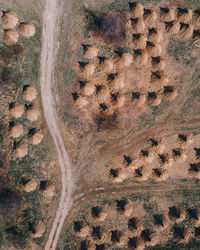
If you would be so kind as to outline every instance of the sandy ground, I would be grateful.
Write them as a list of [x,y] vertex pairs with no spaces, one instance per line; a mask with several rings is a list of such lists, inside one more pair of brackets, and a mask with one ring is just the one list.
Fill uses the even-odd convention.
[[46,0],[44,13],[43,16],[43,40],[41,60],[41,77],[40,81],[41,87],[41,95],[44,113],[47,124],[55,145],[60,165],[61,171],[62,191],[59,205],[54,222],[53,223],[45,248],[47,250],[51,249],[54,250],[56,247],[57,242],[62,229],[63,224],[68,213],[73,204],[72,196],[75,186],[73,181],[73,177],[72,168],[69,161],[69,158],[66,152],[62,136],[60,132],[59,125],[59,120],[57,115],[54,101],[52,93],[52,86],[54,79],[54,68],[56,55],[58,47],[58,43],[56,41],[56,37],[58,30],[58,0]]

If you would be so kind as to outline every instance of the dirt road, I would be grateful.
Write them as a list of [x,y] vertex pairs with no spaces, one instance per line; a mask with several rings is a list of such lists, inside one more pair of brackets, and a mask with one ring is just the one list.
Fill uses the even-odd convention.
[[41,77],[40,81],[41,87],[41,95],[44,113],[45,117],[49,130],[54,142],[57,152],[61,171],[62,191],[59,205],[54,222],[51,229],[48,240],[44,250],[55,249],[63,224],[68,213],[73,203],[72,196],[75,186],[73,180],[73,175],[69,160],[60,131],[59,126],[59,120],[56,111],[54,100],[52,93],[52,85],[54,81],[54,73],[55,61],[58,45],[56,41],[56,36],[58,32],[58,0],[45,0],[45,8],[43,16],[43,41],[41,59]]

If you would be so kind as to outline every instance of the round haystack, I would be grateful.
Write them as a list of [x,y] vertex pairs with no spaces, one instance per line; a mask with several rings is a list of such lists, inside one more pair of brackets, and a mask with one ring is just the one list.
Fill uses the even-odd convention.
[[110,179],[111,177],[112,182],[117,183],[124,181],[127,177],[127,176],[124,170],[120,168],[116,168],[118,169],[110,169],[110,173],[109,173],[110,175]]
[[23,135],[24,133],[23,125],[21,124],[17,124],[13,126],[12,126],[10,130],[10,136],[14,138],[17,138]]
[[187,211],[189,219],[191,222],[197,224],[195,225],[199,224],[200,216],[200,214],[199,209],[193,208],[189,208],[191,209],[187,209]]
[[133,211],[133,205],[131,201],[130,203],[129,199],[126,205],[125,205],[123,213],[126,217],[130,217]]
[[31,237],[34,238],[38,238],[42,237],[43,233],[44,234],[46,226],[45,225],[42,221],[38,221],[34,223],[32,230]]
[[156,44],[152,42],[147,42],[146,47],[148,53],[153,57],[157,57],[161,55],[162,51],[162,46],[158,44]]
[[169,35],[178,34],[180,30],[180,22],[176,21],[171,21],[173,22],[165,22],[165,27],[166,33],[167,31]]
[[147,25],[151,25],[152,24],[157,20],[158,16],[155,10],[148,9],[144,9],[144,13],[143,18],[147,24]]
[[173,234],[174,240],[175,240],[181,243],[186,243],[188,242],[191,235],[191,233],[188,228],[183,225],[175,225],[173,228]]
[[29,22],[27,23],[22,23],[19,28],[19,31],[20,35],[24,36],[25,37],[29,38],[35,35],[35,31],[36,32],[34,24],[33,24]]
[[185,39],[189,39],[193,37],[193,34],[194,28],[192,24],[188,24],[182,23],[180,25],[180,30],[181,34]]
[[147,51],[143,50],[134,50],[134,59],[135,63],[142,65],[146,65],[148,61],[149,56],[148,55]]
[[106,73],[112,73],[114,70],[115,66],[114,62],[112,58],[108,59],[105,59],[104,62],[103,62],[101,67],[102,71],[104,71]]
[[132,34],[133,39],[133,43],[134,49],[145,49],[146,47],[147,38],[146,35],[142,34],[140,34],[134,33],[136,34]]
[[143,229],[143,225],[142,223],[138,218],[134,217],[132,218],[130,218],[128,222],[128,229],[133,233],[137,235],[139,235]]
[[55,186],[52,181],[41,181],[40,184],[40,189],[41,193],[45,196],[43,197],[49,198],[53,197],[55,193]]
[[160,8],[160,14],[161,20],[166,22],[170,22],[174,20],[175,20],[175,18],[176,14],[174,9],[170,8]]
[[193,20],[192,20],[194,24],[198,26],[200,23],[200,9],[196,9],[193,14]]
[[82,93],[86,96],[90,96],[94,94],[96,90],[96,88],[94,84],[92,83],[86,83],[82,89]]
[[200,177],[200,164],[198,163],[190,163],[190,166],[188,170],[189,175],[193,178],[195,178],[199,179]]
[[22,158],[26,156],[28,152],[28,146],[25,142],[21,142],[20,144],[16,146],[15,151],[14,151],[16,156],[20,158]]
[[155,177],[156,181],[165,181],[168,177],[167,170],[163,168],[154,168],[152,174],[154,179]]
[[125,102],[125,96],[124,95],[120,95],[119,93],[114,94],[116,93],[111,93],[111,101],[114,106],[119,108],[123,106]]
[[34,145],[37,145],[41,143],[44,137],[45,136],[41,133],[43,132],[37,132],[32,135],[31,136],[29,140],[30,143]]
[[160,88],[164,85],[168,85],[167,84],[169,81],[169,79],[166,73],[164,72],[166,71],[153,71],[151,72],[150,81],[153,88],[153,86],[155,87]]
[[119,65],[117,65],[121,68],[127,67],[131,65],[133,61],[133,56],[129,53],[123,53],[121,58],[119,62]]
[[88,103],[88,102],[86,98],[87,97],[79,96],[78,99],[76,99],[75,103],[78,108],[84,108]]
[[159,30],[154,28],[150,28],[148,32],[148,41],[156,44],[157,43],[161,42],[163,38],[163,34],[162,31]]
[[115,76],[114,78],[109,84],[110,91],[115,91],[123,89],[125,84],[125,80],[124,77],[123,77],[119,75]]
[[89,226],[83,223],[85,222],[82,221],[75,221],[74,224],[74,232],[80,237],[84,238],[88,236],[90,232]]
[[174,161],[178,161],[183,162],[187,159],[187,155],[184,153],[182,149],[178,148],[179,149],[172,149],[172,156]]
[[182,146],[184,145],[188,145],[192,144],[194,140],[193,141],[193,137],[191,135],[183,134],[179,134],[178,137],[179,144]]
[[129,5],[131,12],[131,16],[136,18],[143,17],[144,12],[144,8],[142,4],[141,3],[137,3],[135,2],[133,3],[129,3]]
[[16,26],[18,22],[18,18],[16,13],[12,11],[8,11],[10,12],[3,12],[3,14],[1,18],[2,24],[3,29],[5,30],[14,29]]
[[146,149],[142,149],[144,150],[141,150],[140,154],[141,158],[145,160],[147,163],[151,163],[155,158],[155,153],[150,151]]
[[140,166],[140,167],[134,170],[134,172],[133,177],[137,179],[139,181],[144,181],[148,179],[148,177],[146,169],[145,170],[144,166]]
[[145,248],[145,244],[141,239],[140,237],[134,237],[136,236],[129,238],[128,243],[128,249],[144,250]]
[[167,227],[168,226],[168,222],[166,218],[163,214],[155,214],[154,216],[153,214],[154,223],[155,227],[159,230],[161,230]]
[[126,242],[126,234],[124,232],[117,230],[113,230],[115,231],[111,231],[111,241],[114,245],[118,246],[120,245],[124,245]]
[[145,32],[146,31],[146,27],[145,23],[142,19],[138,18],[132,18],[130,19],[132,30],[133,28],[133,32],[136,33],[141,34]]
[[110,95],[109,88],[106,86],[100,85],[96,85],[96,92],[98,100],[100,103],[105,102],[109,99]]
[[152,63],[151,61],[152,65],[153,71],[163,71],[165,68],[165,64],[166,66],[165,60],[160,57],[161,56],[156,56],[158,57],[152,57]]
[[92,206],[91,214],[94,219],[98,221],[103,221],[107,218],[107,214],[105,210],[105,208],[97,206],[93,207]]
[[12,105],[11,104],[10,111],[11,115],[15,118],[20,118],[24,113],[24,106],[20,104],[16,103]]
[[184,220],[186,216],[186,215],[185,211],[184,211],[177,207],[173,206],[174,207],[169,207],[169,211],[168,213],[169,219],[175,222],[179,222]]
[[96,66],[92,63],[89,63],[85,65],[82,71],[83,75],[84,78],[88,79],[88,78],[92,77],[95,71]]
[[149,104],[151,104],[153,106],[157,106],[161,103],[162,97],[163,96],[159,95],[155,92],[149,92],[148,95],[147,99],[148,99]]
[[131,99],[133,103],[139,107],[143,105],[144,105],[144,104],[146,100],[146,95],[141,94],[138,92],[132,92],[132,98]]
[[27,110],[26,115],[27,119],[32,122],[37,121],[38,118],[40,114],[39,108],[34,105],[32,106]]
[[179,22],[188,23],[190,23],[191,19],[192,21],[193,12],[192,10],[183,8],[178,8],[177,11],[177,15]]
[[84,249],[91,250],[96,250],[96,248],[93,242],[89,240],[85,240],[81,241],[81,243],[80,250],[86,250]]
[[24,100],[31,102],[32,101],[36,98],[37,94],[36,88],[33,86],[28,86],[27,88],[26,86],[23,92],[23,96]]
[[[106,236],[106,232],[104,230],[101,226],[95,226],[97,227],[93,227],[92,230],[91,235],[94,242],[98,244],[101,244],[103,240],[104,240]],[[97,247],[96,249],[98,249]]]
[[85,53],[85,57],[89,59],[93,59],[97,57],[98,55],[98,49],[96,47],[88,46]]
[[39,184],[37,180],[31,179],[33,180],[29,180],[26,184],[22,185],[22,189],[27,192],[31,192],[35,190],[36,190],[36,189],[38,185]]
[[14,45],[18,42],[19,36],[18,32],[14,30],[6,30],[5,32],[4,30],[3,41],[6,45],[10,46]]

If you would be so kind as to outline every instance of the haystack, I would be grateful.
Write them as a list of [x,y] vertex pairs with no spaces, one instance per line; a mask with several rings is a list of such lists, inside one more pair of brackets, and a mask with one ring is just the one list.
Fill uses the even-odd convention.
[[2,24],[3,29],[5,30],[14,29],[16,26],[18,22],[18,18],[16,13],[12,11],[8,11],[10,12],[3,12],[3,14],[1,18]]
[[180,25],[180,29],[181,35],[186,39],[188,39],[192,38],[193,34],[194,28],[192,24],[188,24],[182,23]]
[[21,142],[20,144],[16,146],[15,151],[14,151],[16,156],[20,158],[22,158],[26,156],[28,152],[28,146],[25,142]]
[[45,225],[42,221],[39,221],[35,222],[35,223],[33,227],[33,232],[31,233],[31,237],[34,238],[38,238],[42,237],[43,233],[44,234],[46,226]]
[[128,249],[130,249],[143,250],[145,247],[144,242],[142,242],[141,238],[137,237],[131,237],[130,239],[129,237],[128,244]]
[[161,230],[167,227],[168,226],[168,222],[164,215],[162,214],[155,214],[154,216],[153,214],[154,223],[155,227],[159,230],[161,229]]
[[147,171],[146,170],[144,166],[140,166],[139,168],[135,169],[133,177],[137,179],[139,181],[144,181],[148,179]]
[[147,24],[147,25],[151,25],[156,21],[158,17],[156,11],[151,9],[144,9],[144,13],[143,18]]
[[147,42],[146,47],[146,48],[148,52],[152,57],[156,57],[161,55],[162,51],[162,46],[158,44],[151,42]]
[[91,250],[96,250],[96,247],[92,241],[88,240],[83,240],[82,242],[81,240],[81,245],[80,250],[86,250],[84,249]]
[[154,178],[158,181],[162,181],[166,180],[168,176],[167,171],[166,169],[162,168],[154,168],[152,173]]
[[36,88],[33,86],[29,86],[25,87],[25,88],[23,92],[23,96],[24,100],[31,102],[32,101],[36,98],[37,94]]
[[146,244],[144,245],[152,245],[152,242],[155,235],[155,231],[154,233],[151,229],[143,229],[141,233],[141,237],[142,241]]
[[190,163],[190,166],[188,170],[190,176],[194,178],[200,178],[200,163]]
[[34,105],[32,106],[27,110],[26,115],[27,119],[32,122],[37,121],[38,118],[40,114],[39,108],[36,106]]
[[29,140],[30,143],[34,145],[37,145],[41,143],[44,137],[45,136],[41,133],[43,132],[37,132],[32,135],[31,136]]
[[10,111],[11,115],[15,118],[20,118],[24,113],[24,106],[20,104],[16,103],[10,108]]
[[131,98],[133,103],[139,107],[143,105],[145,103],[146,99],[146,95],[142,94],[141,94],[138,92],[132,92],[131,95],[132,93],[132,98]]
[[126,241],[126,234],[124,232],[117,230],[113,230],[115,231],[111,231],[111,242],[115,245],[119,246],[120,245],[124,245]]
[[177,226],[179,225],[175,225],[173,229],[173,236],[175,240],[181,243],[186,243],[188,242],[191,235],[191,234],[188,228],[183,225]]
[[148,61],[149,56],[148,55],[147,51],[143,50],[134,50],[134,59],[135,63],[136,63],[140,65],[146,65]]
[[56,188],[55,190],[55,186],[52,181],[41,181],[40,184],[40,190],[43,195],[48,198],[50,198],[54,196]]
[[179,22],[187,23],[191,23],[190,22],[192,19],[193,13],[191,9],[182,8],[178,8],[177,11],[177,15]]
[[80,237],[84,238],[88,236],[90,231],[89,226],[85,224],[81,221],[75,221],[74,224],[74,230],[76,234]]
[[157,71],[163,71],[165,68],[165,64],[166,66],[165,62],[166,61],[159,56],[155,57],[152,57],[152,63],[151,61],[152,65],[152,68],[154,72]]
[[91,46],[87,46],[86,52],[85,53],[85,57],[89,59],[93,59],[97,57],[98,55],[98,49],[95,47]]
[[130,66],[133,62],[133,56],[129,53],[123,53],[120,59],[119,64],[118,63],[119,68],[122,68]]
[[193,137],[191,135],[183,134],[179,134],[178,136],[178,140],[181,146],[185,145],[189,145],[193,143]]
[[153,106],[158,106],[161,102],[162,98],[160,94],[159,96],[156,92],[150,92],[149,91],[148,96],[147,98],[149,103]]
[[181,210],[180,208],[173,206],[174,207],[169,207],[169,210],[168,215],[170,219],[171,220],[175,222],[175,221],[178,222],[179,222],[184,220],[186,215],[185,211]]
[[136,18],[143,17],[144,12],[144,8],[142,4],[141,3],[137,3],[135,2],[133,3],[129,3],[130,8],[131,12],[131,16],[135,17]]
[[95,85],[92,83],[86,83],[82,89],[82,93],[86,96],[90,96],[94,94],[96,89]]
[[177,21],[173,21],[171,22],[165,22],[165,28],[166,32],[170,33],[169,34],[169,35],[178,34],[180,30],[180,23]]
[[147,39],[146,35],[135,33],[136,34],[132,34],[133,39],[133,43],[134,49],[145,49],[146,47],[146,43]]
[[151,163],[155,158],[155,156],[154,152],[150,151],[146,149],[142,149],[144,150],[141,150],[140,154],[141,158],[145,160],[147,163]]
[[167,84],[169,81],[169,79],[166,73],[164,72],[166,71],[151,71],[151,73],[150,80],[152,88],[154,86],[155,89],[161,88],[162,86]]
[[10,46],[14,45],[18,42],[19,36],[18,32],[14,30],[5,30],[4,33],[3,37],[3,41],[6,45]]
[[31,180],[29,180],[26,184],[22,185],[22,189],[27,192],[31,192],[35,190],[36,190],[36,189],[38,185],[39,184],[37,180],[33,179]]
[[93,241],[95,241],[97,243],[102,243],[102,240],[105,238],[106,234],[106,233],[102,227],[98,226],[94,227],[93,226],[91,234]]
[[112,79],[109,83],[109,87],[110,91],[117,91],[123,89],[125,84],[125,80],[123,76],[117,75],[116,75],[113,80]]
[[129,200],[120,200],[118,201],[117,202],[117,211],[126,216],[126,217],[130,217],[133,211],[133,203]]
[[21,36],[22,35],[25,37],[29,38],[35,35],[35,31],[36,32],[34,24],[33,24],[29,22],[27,23],[22,23],[19,28],[19,32]]
[[190,221],[193,223],[199,223],[200,218],[200,214],[199,209],[191,208],[189,209],[187,209],[188,216]]
[[109,99],[110,95],[109,88],[106,86],[100,85],[96,85],[96,92],[98,100],[98,101],[102,103],[103,102],[105,102]]
[[131,232],[135,234],[140,234],[143,229],[143,226],[141,221],[137,218],[133,217],[134,218],[129,219],[128,223],[128,227]]
[[193,22],[195,25],[199,25],[200,23],[200,9],[196,9],[193,14]]
[[110,169],[110,177],[112,181],[112,182],[117,183],[124,181],[127,177],[127,175],[123,169],[119,168],[115,169]]
[[155,44],[161,42],[163,38],[163,34],[162,31],[159,30],[154,28],[150,28],[148,31],[148,41],[153,43]]
[[105,208],[97,206],[93,207],[92,206],[91,214],[94,219],[98,221],[103,221],[107,218],[107,214],[105,210]]
[[125,102],[125,96],[123,95],[118,94],[120,93],[113,94],[115,93],[111,93],[111,101],[114,106],[119,108],[123,106]]
[[183,152],[183,150],[179,148],[175,149],[172,149],[172,156],[174,161],[181,161],[182,162],[186,160],[187,159],[187,155]]
[[21,124],[15,124],[15,125],[11,127],[10,134],[11,137],[16,138],[17,138],[23,135],[24,133],[23,125]]
[[86,80],[87,79],[93,76],[93,75],[95,71],[96,66],[95,65],[94,63],[89,63],[85,65],[82,70],[83,76]]
[[174,20],[175,20],[175,15],[176,17],[175,10],[171,8],[160,8],[160,14],[161,20],[166,22],[170,22]]
[[132,30],[134,33],[144,33],[146,31],[146,27],[145,23],[142,19],[138,18],[132,18],[130,19]]
[[105,73],[109,73],[108,74],[113,72],[115,67],[115,66],[114,62],[112,58],[108,59],[105,59],[101,67],[102,71],[104,71]]

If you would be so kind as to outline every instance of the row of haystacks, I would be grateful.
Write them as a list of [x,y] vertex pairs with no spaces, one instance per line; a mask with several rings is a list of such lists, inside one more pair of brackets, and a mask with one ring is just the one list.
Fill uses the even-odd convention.
[[147,22],[148,23],[152,23],[159,20],[156,19],[160,18],[158,19],[163,22],[168,22],[177,21],[185,23],[192,23],[196,25],[200,24],[200,9],[193,10],[188,8],[165,6],[160,7],[151,9],[152,8],[147,8],[140,3],[136,2],[131,2],[129,3],[130,11],[130,16],[133,18],[140,18]]
[[[91,213],[92,219],[95,219],[95,223],[90,223],[90,225],[83,220],[74,221],[73,227],[75,235],[82,239],[81,244],[81,250],[84,247],[91,249],[96,249],[95,245],[103,244],[105,247],[100,249],[106,249],[107,244],[111,244],[114,246],[126,247],[127,243],[130,248],[138,246],[143,247],[150,245],[153,246],[160,243],[162,239],[160,236],[164,230],[172,229],[173,234],[168,237],[172,236],[175,241],[185,243],[194,235],[196,237],[200,237],[200,231],[198,234],[197,228],[200,228],[200,212],[198,208],[190,208],[184,209],[177,206],[169,206],[167,214],[161,213],[154,213],[152,216],[152,222],[153,228],[148,228],[143,225],[144,222],[142,216],[135,216],[136,213],[134,203],[128,199],[123,199],[121,200],[116,200],[116,211],[118,216],[122,215],[128,218],[127,223],[124,223],[125,227],[120,230],[112,225],[113,230],[111,231],[105,229],[104,225],[105,225],[104,221],[108,215],[112,217],[114,208],[108,207],[96,206],[91,208]],[[186,220],[192,225],[188,227],[178,225],[185,220]]]
[[[164,181],[168,178],[173,178],[169,172],[170,168],[180,168],[179,164],[186,164],[186,160],[190,155],[190,149],[193,142],[193,138],[189,135],[183,134],[179,134],[174,144],[171,145],[167,140],[158,140],[154,138],[150,138],[148,141],[148,146],[140,151],[137,155],[133,157],[129,155],[124,154],[122,164],[117,167],[110,169],[109,174],[110,178],[113,183],[119,183],[129,178],[133,178],[139,181],[144,181],[153,179],[157,181]],[[200,155],[200,148],[194,148],[196,154],[196,158],[197,162],[190,164],[189,171],[190,175],[199,178],[200,176],[200,165],[199,161]],[[182,169],[179,170],[182,171]]]
[[[25,106],[17,102],[11,103],[9,106],[9,111],[12,118],[13,119],[14,117],[14,122],[10,122],[9,130],[10,134],[10,136],[14,139],[19,139],[19,138],[24,136],[24,128],[23,124],[18,121],[17,120],[23,117],[26,112],[26,119],[31,122],[33,123],[37,122],[38,119],[40,115],[40,111],[39,106],[32,102],[36,99],[37,95],[36,87],[29,85],[24,87],[22,95],[22,96],[25,102],[27,102]],[[41,143],[43,139],[43,134],[41,130],[37,128],[31,128],[29,131],[28,136],[28,140],[21,140],[17,142],[15,140],[14,145],[14,152],[17,157],[21,158],[25,157],[28,153],[28,143],[29,143],[33,145],[37,145]]]
[[33,37],[34,36],[36,31],[33,23],[29,22],[20,21],[15,11],[2,11],[1,16],[1,25],[4,31],[2,40],[3,40],[6,45],[11,46],[15,45],[18,41],[19,40],[19,36],[21,35],[27,38]]

